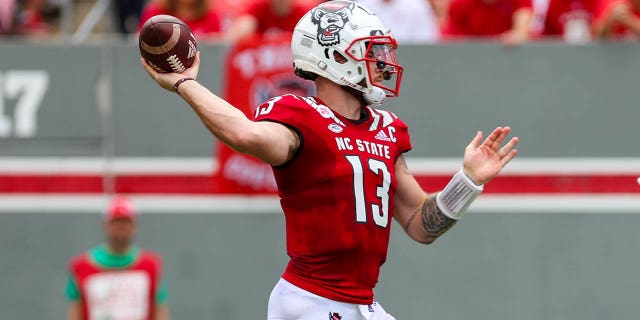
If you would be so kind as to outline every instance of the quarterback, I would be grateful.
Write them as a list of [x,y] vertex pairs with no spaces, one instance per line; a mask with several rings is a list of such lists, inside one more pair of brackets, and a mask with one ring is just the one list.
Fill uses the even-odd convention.
[[290,94],[274,97],[256,108],[254,118],[250,120],[239,110],[198,83],[196,79],[200,62],[199,54],[193,66],[182,73],[159,74],[142,61],[148,73],[162,88],[175,91],[192,107],[204,124],[218,139],[236,150],[256,157],[273,167],[286,223],[287,253],[291,260],[270,295],[267,319],[394,319],[374,299],[373,290],[378,280],[380,267],[386,260],[392,219],[396,220],[411,239],[426,244],[431,243],[453,226],[483,189],[517,153],[518,138],[508,138],[510,127],[498,127],[486,137],[479,130],[465,149],[461,168],[442,191],[431,194],[424,192],[408,169],[403,155],[413,148],[406,123],[393,113],[379,108],[384,99],[398,96],[404,70],[396,56],[397,43],[390,31],[375,14],[355,1],[327,1],[310,10],[296,25],[292,38],[293,66],[295,74],[316,84],[316,96],[304,97]]

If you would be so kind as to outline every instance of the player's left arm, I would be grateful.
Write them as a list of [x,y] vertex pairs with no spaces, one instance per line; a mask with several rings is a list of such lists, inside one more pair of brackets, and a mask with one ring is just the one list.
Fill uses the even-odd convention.
[[508,127],[498,127],[482,142],[482,133],[478,132],[466,149],[464,154],[463,169],[455,175],[446,187],[440,193],[426,194],[409,171],[405,161],[402,155],[396,162],[395,168],[396,176],[396,185],[394,217],[410,237],[416,241],[427,244],[431,243],[447,231],[459,220],[466,209],[480,192],[483,185],[493,179],[512,158],[516,156],[517,150],[513,148],[519,141],[517,137],[511,138],[506,144],[502,145],[512,129]]
[[414,177],[409,171],[404,157],[400,156],[395,165],[395,170],[397,186],[394,201],[394,217],[398,223],[402,226],[409,237],[418,242],[426,244],[430,244],[441,235],[454,225],[458,221],[445,216],[439,209],[435,200],[435,194],[427,194],[420,186]]

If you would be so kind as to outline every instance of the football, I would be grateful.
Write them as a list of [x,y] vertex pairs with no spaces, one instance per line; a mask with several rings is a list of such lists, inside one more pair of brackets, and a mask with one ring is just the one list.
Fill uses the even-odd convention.
[[150,18],[144,23],[139,35],[139,49],[141,55],[149,65],[159,72],[166,73],[174,72],[181,73],[193,64],[197,50],[197,42],[195,37],[188,26],[184,22],[177,18],[169,15],[157,15]]

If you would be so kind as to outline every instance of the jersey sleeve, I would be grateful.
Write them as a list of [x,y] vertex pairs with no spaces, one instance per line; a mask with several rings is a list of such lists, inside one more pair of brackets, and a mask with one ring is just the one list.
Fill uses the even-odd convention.
[[395,119],[396,125],[395,125],[397,132],[397,143],[400,153],[406,153],[412,149],[412,145],[408,128],[408,125],[404,121],[399,118]]
[[69,275],[66,287],[66,295],[68,300],[71,301],[76,301],[80,300],[80,292],[78,287],[76,283],[71,275]]
[[270,121],[280,123],[295,130],[300,134],[301,130],[304,125],[303,109],[302,107],[305,103],[302,98],[292,95],[284,95],[275,97],[261,104],[256,110],[254,117],[254,121]]

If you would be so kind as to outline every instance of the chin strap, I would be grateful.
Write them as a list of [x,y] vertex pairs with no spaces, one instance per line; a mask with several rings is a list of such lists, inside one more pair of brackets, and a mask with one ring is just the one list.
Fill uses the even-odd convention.
[[373,88],[362,94],[364,99],[367,104],[371,104],[380,105],[384,100],[386,96],[386,94],[384,90],[378,87],[373,86]]

